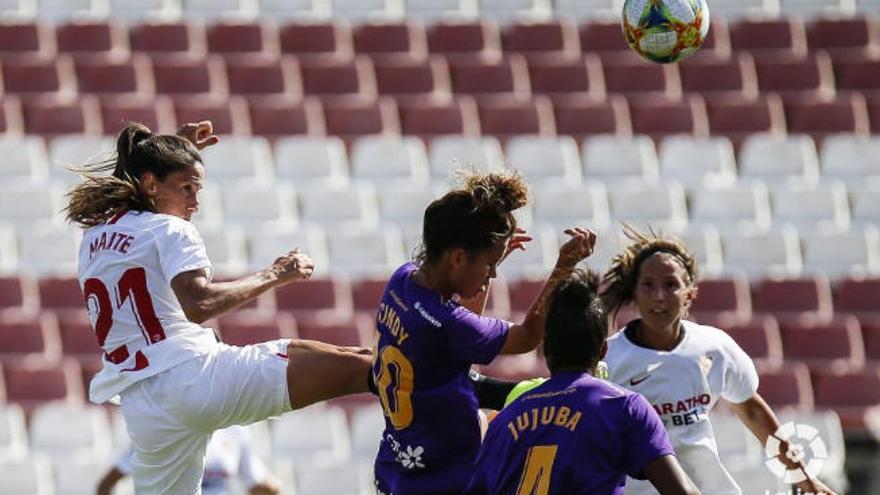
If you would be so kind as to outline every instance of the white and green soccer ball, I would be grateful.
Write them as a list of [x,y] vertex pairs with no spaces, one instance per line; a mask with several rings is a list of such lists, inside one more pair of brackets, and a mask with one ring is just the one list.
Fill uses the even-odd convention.
[[626,0],[622,11],[622,25],[624,36],[629,47],[646,59],[658,63],[671,63],[682,59],[697,51],[708,35],[710,21],[708,8],[705,0]]

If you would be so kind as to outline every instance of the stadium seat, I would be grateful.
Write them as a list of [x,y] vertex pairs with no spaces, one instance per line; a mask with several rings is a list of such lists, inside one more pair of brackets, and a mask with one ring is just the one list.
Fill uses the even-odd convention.
[[[226,136],[217,144],[202,151],[202,155],[209,166],[207,170],[207,176],[210,180],[227,182],[245,179],[253,179],[266,181],[272,177],[273,173],[272,153],[267,140],[259,137],[242,137]],[[181,119],[181,122],[193,122],[192,118],[188,120]]]
[[728,186],[736,183],[737,171],[733,146],[729,139],[722,137],[714,137],[710,138],[679,135],[668,137],[661,142],[659,153],[660,176],[666,179],[672,179],[680,182],[689,189],[694,190],[704,186]]
[[659,174],[659,167],[655,144],[646,136],[621,137],[601,135],[586,138],[582,145],[582,163],[584,167],[584,179],[588,181],[597,179],[607,183],[625,180],[633,180],[651,183],[656,182]]
[[61,363],[49,363],[41,361],[4,362],[3,369],[6,388],[6,403],[19,404],[28,415],[40,404],[50,401],[56,401],[77,404],[81,403],[84,396],[79,366],[75,361],[65,360]]
[[403,236],[400,229],[392,225],[384,225],[378,228],[356,228],[344,229],[327,238],[329,257],[329,267],[330,273],[348,276],[355,278],[366,276],[390,276],[393,271],[405,261]]
[[445,60],[441,57],[432,57],[428,59],[409,56],[393,56],[374,60],[376,76],[376,83],[379,94],[394,95],[400,100],[413,100],[422,101],[427,98],[434,97],[442,97],[445,101],[451,93],[449,70]]
[[856,18],[822,17],[815,19],[807,25],[807,36],[809,48],[813,50],[821,49],[841,53],[841,54],[870,49],[876,45],[874,35],[880,27],[875,18],[861,16]]
[[618,0],[556,0],[554,3],[554,10],[557,16],[573,18],[585,24],[583,21],[590,21],[594,19],[606,19],[618,14],[622,8],[622,2]]
[[381,97],[377,99],[369,98],[348,98],[328,99],[324,101],[324,115],[327,134],[340,137],[349,141],[363,136],[375,134],[400,134],[400,123],[396,104],[394,100],[389,97]]
[[873,158],[880,155],[880,138],[874,136],[868,137],[849,134],[840,134],[827,137],[823,142],[821,150],[821,171],[824,179],[837,179],[842,180],[851,186],[858,186],[873,178],[880,178],[880,172],[875,165]]
[[807,231],[802,234],[804,265],[805,272],[821,274],[837,279],[847,276],[873,276],[880,275],[880,233],[875,226],[852,227],[844,232],[815,232]]
[[448,135],[453,136],[475,136],[479,134],[479,117],[475,101],[470,96],[457,96],[449,99],[443,98],[423,99],[418,97],[413,101],[399,102],[400,121],[403,134],[416,136],[427,139]]
[[724,331],[754,360],[764,366],[773,367],[781,365],[783,361],[783,347],[778,323],[775,319],[766,315],[762,315],[737,323],[728,323],[723,326]]
[[714,15],[711,15],[709,32],[702,44],[698,53],[691,56],[690,58],[731,58],[731,48],[728,18]]
[[352,453],[356,460],[374,461],[385,426],[385,418],[382,408],[377,404],[371,404],[356,408],[351,415],[351,441]]
[[347,22],[335,18],[332,22],[316,20],[312,21],[298,21],[283,24],[279,30],[280,48],[283,53],[292,54],[302,59],[331,55],[350,56],[353,52],[353,46],[351,28]]
[[66,96],[72,95],[76,90],[76,78],[72,60],[68,55],[60,55],[56,57],[33,57],[29,56],[8,58],[3,60],[2,74],[4,91],[8,94],[34,95],[39,94],[50,94]]
[[753,308],[756,313],[769,313],[782,316],[793,317],[807,315],[819,320],[826,320],[832,316],[833,308],[830,281],[824,277],[815,276],[810,278],[777,280],[773,279],[767,279],[755,284],[752,289],[753,303]]
[[713,99],[707,100],[707,113],[710,134],[728,136],[737,148],[748,135],[755,133],[780,133],[785,131],[785,116],[781,99],[776,94],[760,95],[755,99],[747,98]]
[[305,189],[299,191],[300,210],[302,222],[317,224],[330,230],[345,224],[366,227],[375,226],[378,221],[378,198],[376,189],[371,184],[361,183],[347,186]]
[[863,54],[841,55],[834,58],[833,63],[834,75],[837,87],[840,91],[861,91],[870,92],[875,91],[880,83],[880,58],[870,52]]
[[734,321],[741,321],[750,317],[752,313],[750,291],[748,280],[741,276],[699,280],[697,297],[693,302],[689,312],[699,321],[712,318],[717,319],[728,318]]
[[126,26],[118,21],[68,21],[56,26],[55,34],[58,52],[65,52],[81,54],[94,53],[128,52],[128,34]]
[[574,20],[565,18],[552,20],[519,22],[515,21],[503,27],[502,32],[502,47],[506,53],[522,53],[530,59],[538,60],[544,58],[557,56],[562,57],[575,58],[580,55],[580,48],[578,26]]
[[209,52],[229,55],[238,54],[273,54],[278,52],[278,34],[274,25],[266,22],[236,21],[215,22],[207,26],[206,32],[207,48]]
[[258,97],[268,96],[272,95],[294,97],[302,94],[302,84],[299,66],[293,57],[286,56],[282,57],[267,55],[252,55],[245,57],[226,57],[226,75],[230,93]]
[[213,132],[219,135],[229,134],[242,135],[250,135],[250,125],[246,99],[240,96],[227,97],[219,94],[198,96],[179,97],[174,105],[175,115],[178,126],[188,122],[199,122],[203,120],[211,120],[213,128]]
[[837,134],[866,135],[869,133],[869,122],[865,98],[859,94],[849,94],[829,100],[822,100],[815,97],[810,97],[803,99],[792,99],[786,102],[785,107],[789,133],[808,134],[818,142],[823,142],[826,136]]
[[803,361],[812,368],[833,365],[844,365],[856,370],[864,364],[864,346],[860,327],[857,319],[851,315],[847,317],[839,317],[827,322],[819,322],[812,320],[784,321],[780,323],[780,328],[785,358],[789,360],[795,359]]
[[139,54],[129,57],[116,55],[106,56],[100,55],[78,58],[75,63],[78,89],[80,93],[97,94],[132,93],[152,93],[153,89],[152,72],[148,57]]
[[157,94],[183,95],[208,94],[212,93],[225,94],[228,88],[223,61],[218,55],[212,55],[207,57],[178,55],[178,56],[153,57],[153,72],[155,80],[155,86]]
[[709,225],[691,225],[685,230],[673,231],[669,233],[682,240],[697,260],[701,277],[720,277],[723,271],[723,259],[721,239],[717,228]]
[[398,54],[406,54],[423,61],[427,53],[427,38],[423,27],[420,23],[404,20],[400,21],[367,22],[358,24],[353,30],[353,45],[355,53],[368,54],[374,58]]
[[566,97],[554,97],[554,112],[557,134],[562,135],[569,135],[580,141],[592,135],[601,134],[631,135],[632,129],[628,106],[625,98],[619,95],[611,95],[606,98],[585,97],[580,95],[574,95]]
[[271,139],[279,139],[289,136],[299,135],[320,136],[324,134],[323,110],[320,101],[315,97],[297,98],[291,98],[280,95],[254,98],[249,101],[248,106],[251,133],[256,136],[261,136]]
[[[379,197],[380,219],[384,224],[397,226],[401,231],[405,242],[408,242],[407,233],[411,232],[421,236],[423,218],[425,209],[433,200],[438,198],[445,192],[433,186],[405,181],[388,182],[382,188],[382,193]],[[404,254],[409,254],[410,250],[408,248]]]
[[169,98],[164,96],[130,95],[122,96],[106,96],[101,98],[100,103],[102,130],[103,135],[116,135],[126,122],[137,122],[144,123],[154,132],[171,133],[177,130],[172,102]]
[[745,50],[755,52],[761,52],[761,59],[766,54],[771,52],[801,55],[807,53],[806,35],[804,23],[799,19],[791,17],[781,17],[776,19],[746,19],[735,22],[730,25],[730,32],[731,46],[733,50]]
[[356,21],[364,21],[374,19],[398,19],[403,16],[403,6],[401,2],[396,2],[392,0],[335,0],[333,3],[333,16]]
[[353,179],[371,181],[376,187],[383,186],[389,181],[398,181],[410,183],[414,185],[427,183],[429,172],[427,152],[423,143],[420,139],[412,137],[367,136],[355,142],[351,152],[351,175]]
[[341,185],[348,181],[348,160],[344,144],[341,139],[333,137],[322,138],[302,137],[283,137],[276,142],[275,149],[275,174],[277,178],[292,181],[295,187],[305,190],[313,186],[329,186],[334,184]]
[[388,281],[385,277],[368,278],[361,278],[352,282],[352,295],[353,305],[355,310],[367,314],[374,314],[378,307]]
[[529,234],[533,238],[525,251],[513,253],[498,267],[498,274],[506,280],[518,280],[524,278],[539,278],[544,277],[551,271],[555,262],[559,247],[559,241],[556,228],[548,224],[535,224],[527,227]]
[[37,455],[17,458],[7,458],[0,460],[0,478],[4,479],[3,492],[11,494],[51,495],[55,493],[52,472],[51,459],[42,455]]
[[51,222],[44,222],[33,224],[28,229],[21,229],[17,231],[18,250],[18,270],[22,273],[41,275],[57,274],[70,275],[76,273],[75,259],[81,234],[78,230],[67,226],[61,226]]
[[50,138],[67,134],[97,134],[101,127],[100,114],[97,100],[88,96],[82,96],[77,99],[69,97],[51,97],[24,101],[22,107],[23,111],[25,132],[29,134],[37,134]]
[[172,53],[202,55],[206,52],[207,39],[204,24],[190,20],[182,20],[177,22],[144,22],[131,25],[129,29],[129,41],[131,50],[135,52],[147,52],[151,54],[167,54]]
[[485,99],[478,102],[478,109],[480,120],[480,125],[483,135],[488,135],[503,139],[525,134],[545,136],[555,134],[555,126],[552,106],[549,99],[543,96],[536,96],[529,100],[523,100],[514,96],[507,96],[490,99]]
[[74,277],[44,276],[39,279],[38,284],[40,301],[42,309],[49,309],[54,311],[65,310],[69,310],[82,311],[85,307],[81,288],[78,279]]
[[802,268],[802,262],[798,235],[794,229],[782,227],[771,231],[731,230],[722,232],[722,240],[725,257],[725,272],[729,274],[743,273],[751,279],[756,278],[770,276],[795,277],[799,275]]
[[181,15],[181,6],[179,1],[175,0],[111,0],[110,5],[111,17],[125,20],[130,23],[144,20],[155,19],[179,19]]
[[714,411],[710,416],[711,424],[717,444],[718,457],[725,466],[734,466],[747,465],[762,457],[763,451],[760,444],[756,442],[754,436],[737,416],[728,412]]
[[579,184],[581,180],[581,164],[576,141],[571,136],[545,137],[524,135],[510,138],[505,145],[508,163],[510,167],[522,173],[530,185],[540,183],[554,182],[558,183]]
[[23,20],[17,21],[10,19],[0,25],[0,52],[4,57],[9,56],[25,55],[32,56],[50,55],[55,52],[56,46],[54,32],[50,24],[36,20]]
[[60,338],[61,351],[64,356],[76,358],[82,363],[91,361],[100,356],[101,352],[96,335],[89,320],[88,313],[84,311],[66,311],[58,313],[58,327]]
[[18,252],[17,241],[14,228],[11,224],[0,222],[0,270],[4,273],[14,273],[18,271]]
[[818,180],[818,157],[814,142],[809,136],[801,135],[783,136],[768,134],[756,134],[746,138],[740,151],[739,162],[739,174],[741,180],[759,179],[773,185],[788,182],[795,182],[812,184]]
[[0,314],[7,312],[15,314],[35,314],[39,308],[39,297],[36,279],[27,275],[18,274],[14,275],[0,275]]
[[540,20],[549,17],[552,13],[551,0],[481,0],[479,7],[481,17],[493,19],[501,23],[505,23],[520,19],[531,19]]
[[374,321],[375,315],[369,315],[341,316],[333,318],[328,317],[320,318],[307,318],[298,320],[298,329],[299,337],[303,339],[324,341],[334,345],[347,346],[360,346],[373,345],[375,332]]
[[603,61],[606,91],[610,93],[619,93],[627,96],[660,97],[678,98],[681,94],[681,84],[677,64],[646,64],[644,60],[625,57],[615,57]]
[[[103,161],[112,159],[116,146],[115,139],[108,137],[89,136],[74,134],[53,138],[49,144],[50,176],[52,182],[60,182],[67,186],[80,182],[80,177],[70,168],[95,164]],[[120,129],[116,129],[113,133],[118,133]],[[61,211],[59,206],[55,211]]]
[[49,161],[43,139],[36,137],[27,137],[6,135],[0,137],[0,156],[4,156],[4,162],[0,169],[0,175],[5,182],[11,180],[38,183],[46,180],[49,174]]
[[[598,20],[594,19],[580,24],[579,31],[579,37],[581,49],[584,53],[591,52],[598,52],[609,56],[613,54],[621,56],[626,56],[628,49],[622,34],[620,22],[616,20],[613,21],[604,19]],[[620,5],[615,13],[617,16],[622,10],[622,2],[618,2]],[[571,0],[568,0],[569,3],[575,3]],[[584,4],[583,0],[577,3]]]
[[857,434],[864,432],[865,424],[865,415],[868,409],[880,403],[880,372],[877,368],[869,367],[862,371],[826,370],[822,369],[814,370],[813,384],[816,407],[832,409],[839,414],[845,433]]
[[522,97],[530,94],[530,86],[528,68],[524,56],[517,54],[508,54],[498,59],[478,58],[472,58],[449,61],[452,87],[453,91],[458,94],[468,94],[477,96],[494,95],[500,94],[515,95]]
[[699,93],[708,98],[733,97],[755,97],[757,93],[757,82],[755,71],[754,61],[751,54],[740,52],[731,57],[721,56],[707,56],[703,55],[686,59],[679,65],[682,89],[686,93]]
[[876,316],[862,316],[859,319],[862,330],[862,336],[865,347],[865,356],[869,363],[875,363],[880,361],[880,319]]
[[810,370],[804,363],[792,362],[782,367],[765,369],[761,369],[759,375],[759,393],[774,410],[789,409],[806,412],[811,411],[814,405],[813,389],[810,379]]
[[456,170],[462,168],[486,171],[498,171],[503,169],[505,161],[501,145],[497,139],[490,137],[475,137],[450,135],[433,138],[429,150],[429,159],[431,171],[431,176],[435,179],[450,180]]
[[223,187],[224,220],[244,228],[262,223],[283,225],[287,227],[297,225],[296,192],[287,184],[277,184],[247,180],[226,182]]
[[[55,495],[85,495],[97,486],[103,476],[113,465],[114,459],[103,457],[99,458],[82,456],[77,456],[62,462],[53,463],[53,469],[55,480]],[[125,494],[133,493],[133,481],[129,478],[123,478],[116,486],[114,493]]]
[[242,346],[261,343],[283,338],[295,338],[297,334],[295,320],[289,314],[280,313],[269,316],[245,315],[238,313],[221,318],[218,325],[222,341],[230,345]]
[[0,459],[17,458],[22,458],[27,456],[28,446],[28,435],[24,412],[21,407],[13,404],[4,404],[0,406]]
[[257,13],[257,4],[243,0],[186,0],[183,4],[183,15],[187,17],[207,19],[213,21],[223,19],[230,19],[234,20],[243,19],[252,19]]
[[[276,306],[280,313],[288,312],[298,319],[297,323],[320,319],[319,316],[326,315],[332,319],[338,319],[338,317],[350,317],[352,310],[351,288],[350,284],[346,279],[320,277],[281,287],[275,292]],[[299,335],[305,338],[301,328],[297,328]]]
[[366,462],[362,460],[361,462],[296,469],[295,481],[296,493],[304,495],[320,495],[330,493],[346,493],[357,494],[368,493],[374,489],[372,459]]
[[465,0],[405,0],[405,10],[408,18],[418,20],[424,22],[434,22],[445,19],[452,18],[473,18],[477,16],[477,7],[476,3]]
[[461,20],[444,20],[430,24],[427,30],[427,39],[429,51],[435,54],[444,54],[448,59],[465,58],[472,58],[476,59],[487,56],[499,56],[501,49],[501,41],[499,28],[497,24],[487,19]]
[[818,230],[829,230],[846,231],[849,226],[849,210],[847,192],[845,185],[837,181],[827,181],[817,185],[789,184],[776,186],[772,189],[771,200],[773,207],[773,221],[775,225],[793,225],[803,232],[810,232]]
[[53,314],[45,312],[38,315],[16,314],[7,314],[0,318],[0,361],[5,362],[12,360],[30,359],[57,360],[60,355],[60,350],[58,330],[58,321]]
[[307,21],[314,20],[323,20],[328,18],[331,13],[331,2],[324,0],[261,0],[259,4],[260,11],[260,15],[265,18],[284,20],[290,19]]
[[586,56],[560,57],[546,57],[530,59],[528,64],[531,88],[535,94],[545,94],[554,97],[566,97],[575,95],[583,99],[584,96],[591,96],[597,99],[605,97],[601,61],[594,55],[584,55]]
[[[247,241],[245,230],[231,222],[229,223],[208,222],[204,223],[197,221],[197,225],[206,247],[207,254],[213,267],[215,275],[219,277],[234,277],[246,275],[248,266]],[[226,216],[228,218],[235,218],[234,214]]]
[[682,100],[658,98],[630,99],[630,113],[633,133],[648,135],[657,141],[673,135],[687,135],[701,137],[708,137],[708,127],[705,103],[701,97],[696,95],[691,95]]
[[835,309],[840,312],[850,312],[862,314],[880,313],[880,278],[845,278],[838,283],[835,300]]
[[0,97],[0,132],[10,136],[20,136],[23,132],[23,118],[20,100],[14,96]]
[[0,184],[0,216],[4,221],[9,222],[20,228],[26,228],[35,222],[54,220],[63,207],[63,188],[56,184],[50,184],[40,181],[26,180],[28,181],[11,181]]
[[551,224],[556,232],[577,225],[586,225],[594,229],[602,229],[609,225],[609,209],[606,188],[599,182],[588,182],[584,184],[557,184],[535,185],[534,190],[533,214],[536,223]]
[[315,263],[314,277],[327,277],[328,259],[325,231],[318,226],[312,225],[306,226],[300,225],[293,229],[273,224],[271,225],[260,225],[248,230],[248,261],[250,269],[254,271],[263,269],[270,265],[280,256],[296,248],[310,257]]
[[827,97],[834,94],[834,74],[830,57],[826,52],[812,52],[806,56],[798,55],[763,55],[755,57],[755,63],[758,86],[761,92],[777,92],[784,97]]
[[105,411],[97,406],[89,406],[47,403],[36,408],[33,412],[30,425],[31,450],[42,453],[59,462],[81,454],[97,459],[106,458],[111,454],[112,439],[109,420]]
[[107,17],[108,11],[108,3],[91,0],[39,0],[37,3],[40,17],[53,20],[57,22],[72,19],[102,19]]
[[851,221],[853,225],[877,225],[877,218],[880,218],[880,186],[868,184],[865,188],[852,188],[851,193]]
[[671,230],[682,229],[687,225],[688,217],[685,192],[681,185],[675,182],[667,182],[660,184],[653,185],[633,183],[622,184],[610,187],[608,191],[611,217],[613,222],[622,222],[644,228],[649,226],[661,230]]

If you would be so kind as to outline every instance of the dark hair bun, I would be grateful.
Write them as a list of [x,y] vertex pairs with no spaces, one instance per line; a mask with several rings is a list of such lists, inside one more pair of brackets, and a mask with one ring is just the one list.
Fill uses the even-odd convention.
[[528,188],[522,177],[513,171],[505,173],[471,174],[465,178],[465,190],[469,191],[475,200],[477,209],[497,209],[504,212],[511,212],[528,204]]
[[600,279],[597,273],[591,270],[575,270],[571,277],[561,283],[556,292],[555,301],[577,310],[582,310],[599,301],[597,297],[599,287]]

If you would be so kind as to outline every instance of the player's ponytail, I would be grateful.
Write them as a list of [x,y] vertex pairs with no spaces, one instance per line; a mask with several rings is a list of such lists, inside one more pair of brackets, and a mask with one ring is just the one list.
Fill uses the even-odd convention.
[[510,238],[518,227],[513,211],[528,204],[528,188],[523,178],[514,172],[480,174],[469,172],[458,172],[463,179],[463,187],[451,191],[439,199],[434,201],[426,208],[423,224],[422,251],[417,255],[417,261],[422,264],[431,264],[439,260],[447,249],[462,248],[472,254],[488,249]]
[[153,211],[154,203],[141,189],[140,180],[146,172],[153,173],[160,182],[171,173],[202,161],[198,151],[192,143],[179,136],[154,134],[144,124],[130,123],[120,133],[117,140],[115,157],[70,168],[83,177],[83,182],[77,185],[68,193],[67,220],[85,228],[104,223],[118,212],[126,210],[143,211]]
[[561,282],[552,294],[545,327],[544,351],[548,362],[548,366],[552,372],[563,368],[582,370],[592,370],[600,359],[602,345],[607,336],[608,320],[604,305],[598,296],[599,286],[599,275],[591,270],[576,270],[569,278]]

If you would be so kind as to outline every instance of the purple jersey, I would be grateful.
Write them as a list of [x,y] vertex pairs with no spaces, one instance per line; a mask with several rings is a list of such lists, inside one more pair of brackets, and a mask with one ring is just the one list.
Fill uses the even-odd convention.
[[639,478],[644,467],[655,458],[674,453],[663,425],[655,411],[642,396],[583,373],[561,373],[523,395],[499,413],[490,425],[479,454],[473,476],[465,493],[469,495],[486,494],[622,494],[626,475]]
[[397,495],[443,493],[460,493],[467,483],[480,443],[476,396],[468,375],[472,363],[487,364],[499,353],[506,339],[510,323],[502,320],[482,317],[418,284],[415,278],[416,265],[408,263],[396,270],[386,286],[377,314],[378,342],[373,370],[385,414],[385,427],[375,465],[377,486],[381,492]]

